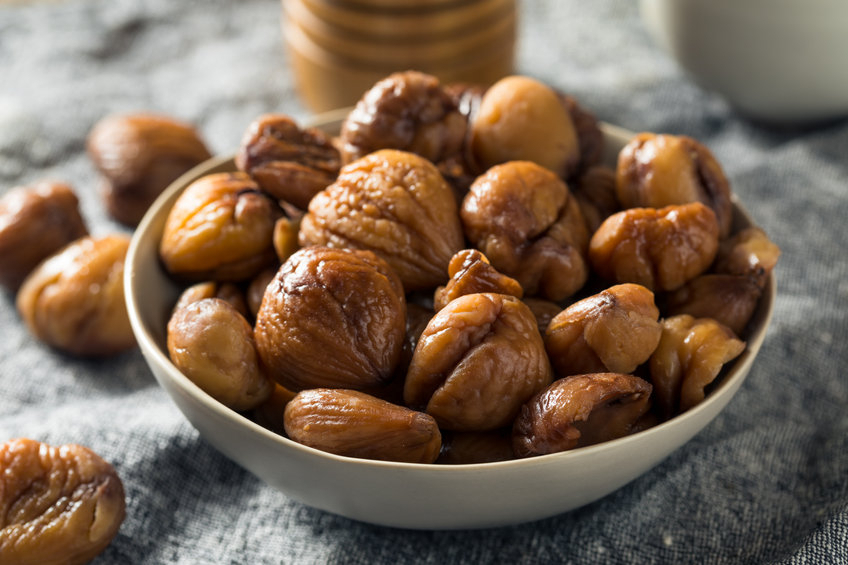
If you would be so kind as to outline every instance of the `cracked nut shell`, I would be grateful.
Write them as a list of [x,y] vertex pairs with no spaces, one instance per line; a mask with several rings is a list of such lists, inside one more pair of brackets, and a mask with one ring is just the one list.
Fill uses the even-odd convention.
[[117,533],[125,517],[125,494],[121,480],[113,467],[88,448],[74,444],[55,447],[29,439],[14,439],[0,445],[0,562],[12,565],[81,565],[93,559],[108,546]]
[[299,392],[286,406],[284,417],[285,431],[292,440],[321,450],[339,455],[369,459],[415,463],[433,463],[439,455],[441,444],[441,434],[435,420],[426,414],[382,400],[359,391],[339,389],[318,388]]
[[384,384],[390,380],[400,357],[406,334],[406,303],[401,282],[386,262],[370,251],[310,247],[293,254],[267,286],[256,320],[255,335],[259,355],[268,372],[276,381],[293,391],[321,387],[360,389]]
[[404,400],[408,406],[422,409],[436,419],[442,429],[460,431],[486,431],[510,425],[524,402],[551,382],[552,373],[535,317],[520,299],[503,294],[482,293],[462,296],[450,302],[432,318],[419,339],[408,371],[404,389]]

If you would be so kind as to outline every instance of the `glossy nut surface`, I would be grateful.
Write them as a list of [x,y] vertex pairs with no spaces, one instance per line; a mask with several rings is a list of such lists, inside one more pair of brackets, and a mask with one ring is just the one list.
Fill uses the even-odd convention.
[[174,310],[167,327],[167,346],[170,359],[179,370],[208,394],[226,406],[238,411],[248,410],[267,400],[273,389],[273,382],[261,369],[251,326],[239,312],[227,301],[217,298],[204,298]]
[[605,166],[593,166],[584,171],[571,186],[573,195],[577,199],[582,214],[590,233],[594,233],[607,218],[621,209],[616,196],[615,185],[615,171]]
[[419,339],[407,375],[403,397],[409,406],[422,409],[434,417],[443,429],[463,431],[493,430],[510,424],[524,402],[552,381],[551,370],[535,318],[526,305],[513,296],[484,293],[462,296],[450,302],[429,323]]
[[718,225],[713,211],[700,202],[657,209],[651,208],[633,208],[611,215],[592,236],[589,248],[589,258],[593,268],[603,278],[620,283],[639,283],[651,290],[674,290],[705,271],[712,263],[718,249]]
[[776,266],[781,252],[779,246],[771,240],[761,228],[752,226],[742,230],[721,242],[716,260],[716,272],[752,278],[760,288],[764,287],[768,277]]
[[392,74],[377,83],[365,93],[342,124],[340,139],[345,162],[351,162],[377,150],[384,149],[395,149],[415,153],[437,165],[460,158],[467,129],[467,120],[460,112],[455,101],[444,89],[435,76],[415,71],[405,71]]
[[651,384],[636,376],[611,373],[598,373],[573,376],[559,379],[524,405],[513,427],[513,449],[517,457],[527,457],[564,451],[622,437],[633,432],[635,424],[650,407]]
[[762,291],[754,278],[746,276],[723,274],[706,274],[695,278],[665,297],[665,311],[667,315],[688,314],[696,318],[712,318],[731,329],[738,336],[742,335],[758,304]]
[[426,414],[382,400],[362,392],[352,390],[319,388],[299,392],[286,406],[284,420],[286,433],[294,441],[328,452],[351,457],[415,463],[433,463],[437,458],[441,445],[441,435],[434,419]]
[[471,147],[478,165],[484,170],[501,163],[516,160],[532,161],[565,179],[576,170],[580,159],[580,150],[576,131],[570,115],[555,91],[543,83],[527,77],[511,76],[502,79],[490,87],[484,94],[478,111],[472,123]]
[[695,318],[686,314],[666,318],[662,321],[663,333],[659,344],[650,361],[650,372],[657,404],[665,417],[670,417],[695,406],[705,399],[704,388],[714,381],[725,364],[741,354],[746,344],[736,337],[730,329],[711,318]]
[[109,212],[116,220],[131,226],[136,225],[156,198],[168,185],[190,169],[212,157],[199,134],[193,126],[167,116],[148,114],[127,114],[109,116],[99,121],[88,135],[87,150],[92,161],[103,177],[103,197]]
[[624,284],[614,286],[570,305],[552,319],[545,332],[545,345],[556,374],[560,377],[577,374],[603,372],[630,373],[649,358],[660,340],[659,310],[655,304],[653,293],[641,285]]
[[206,298],[218,298],[227,302],[232,306],[243,316],[247,317],[249,313],[247,302],[245,295],[237,285],[233,283],[220,283],[212,281],[197,283],[186,288],[180,295],[173,309],[175,311]]
[[96,357],[108,356],[134,347],[136,342],[129,321],[125,303],[123,282],[124,262],[130,239],[123,235],[113,235],[99,238],[85,237],[77,240],[43,262],[29,276],[18,291],[16,302],[18,312],[33,335],[50,346],[74,355]]
[[0,283],[12,292],[16,291],[25,278],[43,260],[74,240],[87,235],[87,228],[79,210],[78,198],[70,186],[61,182],[42,181],[29,186],[15,187],[0,197]]
[[528,296],[536,295],[556,301],[566,298],[582,287],[588,276],[588,268],[585,257],[589,235],[576,200],[572,196],[566,184],[552,172],[530,161],[512,161],[491,168],[475,180],[462,203],[461,216],[466,236],[491,262],[498,271],[516,279]]
[[87,563],[103,551],[116,535],[125,517],[125,496],[122,483],[114,468],[90,449],[79,445],[50,446],[30,439],[13,439],[0,446],[0,560],[5,565],[80,565]]
[[391,378],[399,360],[405,337],[406,304],[401,282],[385,261],[368,251],[312,247],[302,249],[290,257],[267,287],[256,320],[255,335],[258,351],[263,364],[276,381],[294,391],[310,388],[325,387],[360,389],[384,384]]
[[437,289],[434,295],[434,309],[438,311],[452,300],[464,295],[485,292],[505,294],[522,298],[523,290],[516,280],[500,273],[493,267],[483,253],[475,249],[467,249],[459,252],[452,258],[448,268],[450,279],[446,285]]
[[335,180],[341,165],[341,158],[330,137],[315,128],[300,128],[291,117],[283,114],[264,114],[252,122],[243,137],[235,161],[238,168],[251,176],[263,190],[280,200],[288,202],[302,210],[306,209],[312,197]]
[[160,256],[168,272],[175,277],[191,281],[213,280],[226,281],[247,280],[275,261],[273,237],[274,224],[281,215],[279,208],[244,172],[210,174],[191,183],[180,195],[168,215],[160,244]]
[[645,207],[661,208],[669,205],[701,202],[712,209],[718,221],[720,237],[725,237],[730,233],[732,222],[732,206],[730,185],[719,163],[708,149],[701,143],[689,137],[647,133],[639,133],[619,153],[617,169],[616,189],[619,201],[624,208]]
[[299,239],[301,245],[320,245],[341,248],[368,249],[382,257],[400,277],[406,290],[432,289],[448,280],[447,269],[452,256],[465,246],[455,198],[452,191],[435,166],[419,156],[408,152],[392,150],[381,150],[346,165],[335,182],[312,199],[308,213],[302,218]]

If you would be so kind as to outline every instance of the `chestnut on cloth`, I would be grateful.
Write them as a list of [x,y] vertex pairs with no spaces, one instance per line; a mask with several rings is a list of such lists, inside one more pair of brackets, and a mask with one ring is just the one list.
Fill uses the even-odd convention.
[[[775,273],[779,289],[773,321],[750,375],[726,409],[696,437],[655,468],[614,493],[586,507],[531,524],[466,532],[414,532],[363,524],[302,505],[261,482],[203,441],[153,378],[138,349],[97,361],[66,356],[33,339],[20,319],[10,290],[0,297],[0,443],[19,436],[54,445],[85,444],[115,467],[126,492],[126,516],[117,534],[93,564],[390,563],[848,563],[848,381],[843,374],[848,362],[848,259],[845,224],[848,203],[848,120],[802,129],[778,129],[744,119],[718,97],[696,87],[645,32],[636,3],[614,1],[538,0],[522,3],[516,71],[574,96],[600,119],[633,130],[691,136],[705,144],[721,163],[735,194],[783,251]],[[206,0],[202,2],[163,0],[65,0],[61,2],[17,2],[0,4],[0,192],[48,178],[74,186],[91,235],[130,231],[110,218],[98,192],[98,175],[84,148],[90,128],[105,115],[140,110],[168,114],[197,126],[213,154],[232,154],[250,121],[266,112],[281,112],[306,122],[310,113],[299,101],[280,35],[281,5],[273,0]]]

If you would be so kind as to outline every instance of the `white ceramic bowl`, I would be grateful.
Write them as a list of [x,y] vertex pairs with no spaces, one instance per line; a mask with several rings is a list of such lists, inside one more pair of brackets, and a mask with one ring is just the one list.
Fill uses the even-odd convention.
[[[218,403],[176,369],[169,360],[165,343],[165,329],[170,311],[181,289],[164,273],[156,252],[168,211],[185,186],[203,174],[234,169],[232,159],[224,158],[202,164],[175,182],[152,206],[134,233],[125,268],[126,297],[132,326],[143,354],[158,381],[202,437],[228,457],[290,497],[311,506],[362,521],[389,526],[420,529],[448,529],[493,527],[544,518],[588,504],[614,491],[646,472],[690,439],[720,413],[742,384],[762,343],[772,313],[775,290],[773,279],[760,301],[746,351],[736,360],[720,384],[696,407],[664,423],[631,436],[572,451],[521,460],[481,464],[449,466],[374,461],[337,456],[303,446],[274,433]],[[604,124],[609,163],[632,134]],[[316,124],[329,131],[338,131],[340,114],[321,118]],[[738,207],[737,220],[744,224],[750,221]]]
[[848,116],[848,2],[844,0],[641,0],[641,11],[648,29],[660,45],[701,85],[720,94],[743,113],[755,118],[777,122],[808,122]]

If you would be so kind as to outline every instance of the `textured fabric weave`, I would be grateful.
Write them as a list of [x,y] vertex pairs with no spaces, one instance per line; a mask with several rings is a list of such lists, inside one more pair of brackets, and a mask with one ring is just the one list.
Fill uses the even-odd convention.
[[[739,393],[713,423],[660,465],[617,492],[587,507],[539,522],[483,531],[417,532],[370,526],[303,506],[259,481],[202,440],[156,383],[137,350],[102,362],[65,357],[38,343],[25,331],[9,294],[0,298],[0,441],[23,436],[54,444],[86,444],[114,464],[125,484],[129,512],[117,537],[95,564],[412,563],[848,563],[848,382],[846,378],[848,323],[848,120],[805,129],[775,129],[740,118],[719,98],[698,88],[649,40],[633,1],[532,0],[521,4],[518,70],[572,94],[603,120],[634,130],[691,135],[706,144],[722,163],[740,200],[784,251],[777,269],[778,295],[773,323],[756,363]],[[0,5],[0,191],[45,177],[68,181],[76,188],[92,234],[126,231],[108,218],[97,192],[97,178],[84,150],[85,136],[96,121],[108,113],[143,110],[165,113],[196,124],[215,154],[233,153],[249,121],[264,112],[281,111],[305,120],[309,113],[297,98],[280,35],[280,5],[274,0],[68,0]]]

